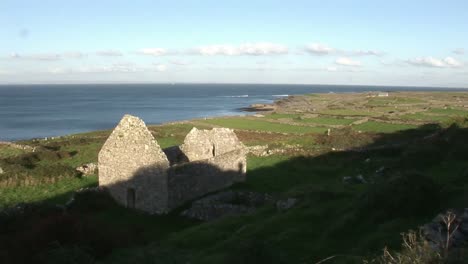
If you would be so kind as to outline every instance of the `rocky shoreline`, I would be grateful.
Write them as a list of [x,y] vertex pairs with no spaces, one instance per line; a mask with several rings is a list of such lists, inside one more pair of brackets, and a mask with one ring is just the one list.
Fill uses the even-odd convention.
[[238,109],[239,110],[247,112],[258,112],[273,111],[277,108],[275,104],[253,104],[247,107],[243,107]]

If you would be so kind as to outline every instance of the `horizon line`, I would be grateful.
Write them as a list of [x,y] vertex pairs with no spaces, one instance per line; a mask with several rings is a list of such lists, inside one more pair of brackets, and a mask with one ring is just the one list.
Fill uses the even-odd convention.
[[61,83],[60,82],[54,83],[49,83],[46,82],[42,83],[0,83],[0,86],[19,86],[24,85],[29,86],[52,85],[67,85],[71,86],[90,85],[221,85],[219,84],[226,85],[277,85],[300,86],[334,86],[357,87],[370,87],[374,86],[379,87],[397,87],[416,88],[420,88],[461,89],[468,89],[468,87],[433,86],[431,85],[424,86],[418,85],[399,85],[377,84],[341,84],[299,83],[245,83],[241,82],[237,83],[232,82],[114,82],[116,83],[108,82],[94,82],[72,83],[67,82]]

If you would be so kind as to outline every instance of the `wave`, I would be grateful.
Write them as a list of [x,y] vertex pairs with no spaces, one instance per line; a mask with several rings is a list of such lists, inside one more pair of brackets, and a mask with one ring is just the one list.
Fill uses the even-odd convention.
[[274,97],[287,97],[290,95],[286,94],[281,94],[277,95],[271,95]]
[[240,98],[249,97],[249,95],[232,95],[230,96],[219,96],[217,97],[232,98]]

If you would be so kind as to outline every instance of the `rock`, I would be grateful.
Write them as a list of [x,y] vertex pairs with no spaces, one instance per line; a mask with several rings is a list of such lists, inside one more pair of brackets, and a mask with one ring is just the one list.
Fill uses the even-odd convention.
[[287,210],[291,208],[296,205],[296,204],[298,200],[295,198],[288,198],[286,199],[277,201],[276,204],[276,208],[281,211]]
[[4,172],[2,168],[0,166],[0,174],[3,174]]
[[254,112],[269,111],[273,111],[277,108],[276,107],[275,105],[265,104],[253,104],[248,107],[239,108],[239,110],[249,112]]
[[362,175],[358,175],[357,177],[356,175],[356,180],[358,180],[358,182],[363,184],[367,183],[367,182]]
[[442,246],[446,244],[447,232],[447,225],[444,221],[449,213],[452,213],[455,217],[451,225],[450,232],[451,236],[450,241],[450,250],[457,250],[463,248],[468,242],[468,207],[463,210],[449,210],[444,214],[440,214],[435,217],[432,221],[424,225],[420,228],[422,232],[423,236],[431,245],[435,249],[440,250]]
[[376,176],[382,177],[385,176],[386,172],[388,172],[388,168],[387,168],[383,166],[381,167],[375,171]]
[[217,194],[213,194],[193,202],[190,208],[182,212],[181,215],[192,219],[204,221],[210,221],[225,216],[232,215],[236,215],[255,212],[257,208],[269,202],[274,201],[270,195],[260,193],[244,191],[225,191]]
[[258,145],[254,146],[251,146],[247,147],[247,149],[248,153],[249,153],[256,156],[263,157],[261,156],[266,156],[268,155],[267,150],[268,152],[268,145]]
[[362,175],[358,175],[356,176],[347,176],[343,177],[343,183],[350,184],[366,184],[367,182],[367,181]]
[[96,174],[98,166],[94,163],[88,163],[86,164],[85,164],[76,168],[77,171],[81,172],[83,176],[87,176],[91,175]]

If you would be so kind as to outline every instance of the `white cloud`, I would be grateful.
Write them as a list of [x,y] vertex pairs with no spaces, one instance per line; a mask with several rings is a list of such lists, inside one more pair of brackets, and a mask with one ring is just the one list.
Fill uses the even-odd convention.
[[445,64],[449,67],[462,67],[462,63],[458,61],[451,57],[447,57],[443,60]]
[[362,66],[361,62],[359,61],[353,60],[349,58],[345,57],[342,57],[335,60],[335,62],[336,64],[346,66],[351,66],[355,67]]
[[155,68],[155,70],[159,72],[163,72],[167,70],[167,66],[163,64],[154,64]]
[[330,54],[335,52],[337,51],[333,48],[324,44],[318,43],[314,43],[307,45],[305,49],[306,52],[317,55],[325,55]]
[[381,56],[385,54],[384,52],[376,50],[357,50],[352,52],[351,51],[352,55],[361,56]]
[[77,59],[81,58],[86,57],[86,54],[80,52],[74,51],[72,52],[66,52],[61,55],[62,58],[73,58]]
[[409,64],[416,66],[425,67],[446,68],[455,68],[462,67],[462,63],[458,61],[451,57],[447,57],[443,59],[439,59],[432,57],[428,56],[430,57],[420,57],[412,59],[405,61]]
[[326,68],[326,71],[332,72],[336,72],[338,70],[337,67],[331,66],[330,66]]
[[73,70],[73,72],[84,73],[110,73],[114,72],[125,73],[138,72],[144,70],[141,68],[136,66],[135,64],[131,63],[115,63],[115,64],[99,66],[87,66],[81,67],[76,70]]
[[224,55],[228,56],[247,55],[259,56],[260,55],[271,55],[288,54],[288,48],[284,45],[266,42],[261,42],[259,43],[248,43],[236,46],[234,45],[211,45],[198,47],[195,52],[196,54],[213,56],[214,55]]
[[62,71],[58,71],[54,73],[69,73],[73,72],[80,73],[125,73],[148,72],[152,72],[156,71],[158,72],[162,72],[167,70],[167,66],[162,64],[157,64],[142,66],[137,65],[129,62],[130,63],[115,63],[110,65],[96,66],[90,66],[82,67],[74,70]]
[[11,72],[4,70],[0,69],[0,75],[10,75],[11,73]]
[[12,54],[8,57],[12,59],[25,60],[29,60],[48,61],[55,61],[63,59],[61,58],[63,57],[59,54],[45,53],[32,54],[26,55],[21,55],[17,53],[14,53]]
[[55,67],[57,68],[52,68],[48,70],[48,73],[55,74],[59,74],[70,73],[71,71],[72,70],[63,68],[59,67]]
[[169,52],[166,49],[162,48],[143,48],[138,51],[138,53],[146,55],[156,56],[160,56],[165,55]]
[[461,55],[465,54],[465,50],[462,48],[458,48],[452,51],[454,54]]
[[120,51],[116,50],[100,50],[102,51],[98,51],[95,53],[99,56],[105,56],[112,57],[121,56],[123,55]]
[[10,54],[8,58],[13,59],[20,60],[24,60],[45,61],[57,61],[65,59],[65,58],[78,59],[85,57],[86,57],[86,54],[80,52],[72,51],[73,52],[55,53],[44,53],[26,54],[22,54],[14,53]]
[[189,65],[189,63],[184,61],[176,60],[171,60],[170,63],[176,65],[181,66],[185,66]]
[[327,45],[319,43],[313,43],[308,45],[307,45],[304,50],[309,53],[315,55],[321,55],[340,54],[346,56],[381,56],[385,54],[383,51],[375,50],[356,50],[352,51],[350,50],[346,50],[336,49]]

